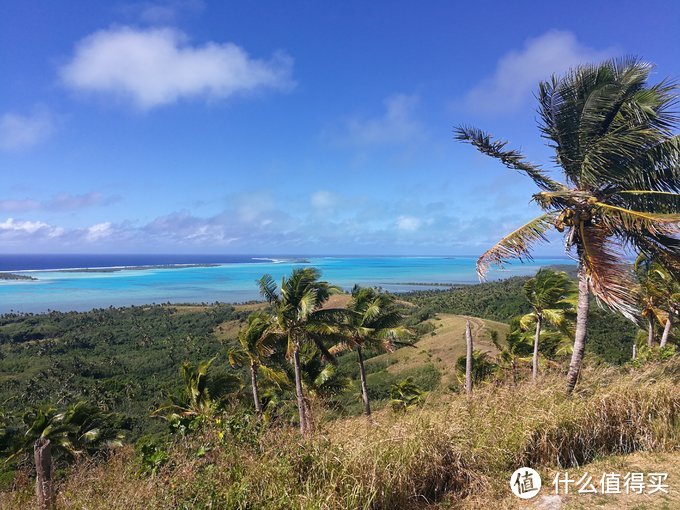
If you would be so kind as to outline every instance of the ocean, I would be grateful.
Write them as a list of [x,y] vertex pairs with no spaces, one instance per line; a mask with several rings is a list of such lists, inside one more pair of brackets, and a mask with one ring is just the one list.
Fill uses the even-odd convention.
[[[16,312],[83,311],[101,307],[169,303],[211,303],[216,301],[233,303],[260,299],[256,282],[263,274],[268,273],[278,280],[296,267],[313,266],[321,270],[323,279],[348,290],[355,284],[380,287],[391,292],[400,292],[440,287],[434,284],[469,284],[478,282],[475,267],[476,257],[327,257],[307,256],[291,257],[196,255],[0,255],[0,272],[9,272],[31,277],[35,280],[0,280],[0,313]],[[568,258],[540,258],[528,263],[513,263],[502,270],[494,269],[488,274],[488,280],[496,280],[513,276],[534,274],[541,266],[574,263]]]

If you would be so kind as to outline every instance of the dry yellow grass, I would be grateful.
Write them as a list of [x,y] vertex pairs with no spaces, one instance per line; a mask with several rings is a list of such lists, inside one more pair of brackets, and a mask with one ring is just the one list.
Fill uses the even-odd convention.
[[[641,369],[586,367],[575,395],[565,396],[563,377],[546,373],[538,386],[527,382],[516,387],[490,384],[479,386],[471,398],[460,395],[432,395],[425,406],[402,415],[383,410],[371,423],[360,417],[321,423],[313,437],[304,441],[292,427],[271,427],[260,437],[233,435],[221,424],[214,423],[202,433],[178,440],[169,449],[170,461],[155,476],[137,475],[139,464],[130,448],[123,449],[106,464],[82,463],[70,471],[59,487],[60,508],[126,510],[223,508],[276,510],[373,509],[535,508],[535,503],[519,503],[509,494],[508,479],[514,469],[527,464],[548,475],[558,469],[599,471],[639,466],[641,470],[667,469],[677,491],[678,448],[680,444],[680,396],[677,391],[680,374],[680,359],[648,365]],[[605,508],[673,508],[678,496],[674,493],[667,501],[642,501],[623,498],[615,502],[573,498],[565,499],[563,508],[595,508],[602,502]],[[0,509],[32,508],[33,486],[27,478],[13,493],[0,494]],[[620,456],[642,450],[645,455]],[[571,464],[578,458],[580,469]],[[663,453],[655,459],[650,452]],[[551,493],[549,486],[541,496]]]
[[440,372],[445,383],[455,377],[455,361],[466,353],[465,330],[467,319],[471,321],[475,349],[495,355],[497,350],[491,341],[490,331],[498,331],[501,341],[509,331],[509,326],[503,323],[471,317],[441,313],[432,321],[436,328],[432,334],[427,334],[422,337],[413,348],[404,348],[391,353],[382,354],[368,360],[367,365],[388,363],[388,372],[397,373],[431,362]]
[[268,303],[262,302],[256,302],[254,303],[238,304],[233,306],[236,311],[253,311],[262,309],[266,307]]
[[227,341],[236,339],[239,331],[243,324],[240,320],[230,320],[222,323],[215,328],[214,333],[217,339],[221,341]]

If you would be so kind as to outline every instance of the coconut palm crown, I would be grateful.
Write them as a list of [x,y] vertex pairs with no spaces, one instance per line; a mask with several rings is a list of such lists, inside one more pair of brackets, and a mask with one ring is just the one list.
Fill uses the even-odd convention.
[[258,281],[261,295],[272,305],[275,317],[269,333],[287,338],[287,356],[293,360],[295,376],[295,385],[301,431],[304,436],[312,431],[307,402],[303,394],[300,355],[301,347],[307,343],[313,343],[328,360],[335,359],[325,346],[323,340],[324,336],[336,334],[338,330],[336,325],[345,315],[345,310],[322,308],[332,293],[338,292],[339,289],[320,279],[320,273],[316,268],[308,267],[294,269],[288,278],[282,278],[280,288],[278,288],[272,276],[267,274]]
[[370,417],[371,411],[364,362],[363,347],[370,346],[388,352],[393,351],[399,339],[406,337],[411,332],[402,325],[403,316],[395,307],[394,297],[371,288],[366,288],[355,286],[352,291],[352,298],[347,306],[348,314],[343,325],[343,338],[334,348],[334,352],[346,349],[353,349],[357,351],[360,374],[362,399],[364,406],[364,414]]
[[524,285],[525,296],[532,308],[531,312],[521,317],[520,325],[524,331],[535,325],[535,332],[532,362],[532,376],[535,380],[538,375],[538,350],[544,321],[553,326],[563,330],[567,329],[568,318],[575,306],[576,297],[573,283],[565,272],[557,272],[543,267],[537,272],[536,276],[527,281]]
[[251,373],[251,381],[254,404],[258,417],[262,417],[263,407],[260,399],[258,377],[260,373],[268,380],[278,385],[287,382],[287,378],[284,372],[268,367],[265,363],[269,357],[274,354],[277,339],[275,335],[269,334],[272,324],[272,317],[264,311],[260,310],[250,314],[246,325],[239,330],[238,336],[239,346],[229,349],[227,353],[229,362],[232,367],[248,366]]
[[543,168],[531,163],[519,151],[507,149],[505,141],[495,141],[487,134],[475,128],[463,126],[456,129],[456,139],[472,144],[483,153],[498,159],[506,166],[528,175],[540,189],[532,198],[545,212],[507,235],[480,257],[477,263],[478,272],[482,278],[491,264],[501,265],[511,258],[530,259],[532,244],[547,240],[546,235],[552,228],[564,234],[566,249],[575,253],[579,263],[579,305],[573,356],[568,376],[567,391],[572,392],[578,376],[585,346],[589,289],[599,301],[635,321],[635,298],[630,267],[624,261],[625,249],[631,249],[651,256],[673,274],[680,275],[680,240],[676,237],[680,229],[680,140],[676,134],[678,118],[673,111],[676,100],[676,84],[666,81],[650,86],[647,82],[652,66],[637,59],[626,58],[604,62],[599,65],[583,65],[541,84],[537,95],[540,132],[555,152],[554,161],[564,175],[564,182],[554,180]]

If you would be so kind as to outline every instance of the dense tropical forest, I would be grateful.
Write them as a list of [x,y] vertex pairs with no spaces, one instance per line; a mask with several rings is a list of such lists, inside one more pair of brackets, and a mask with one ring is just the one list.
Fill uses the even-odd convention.
[[[580,67],[539,86],[539,128],[556,152],[564,183],[557,180],[518,152],[474,127],[460,126],[455,137],[532,179],[540,190],[532,197],[545,212],[512,232],[482,255],[476,267],[482,279],[490,266],[529,257],[533,246],[555,229],[578,264],[575,272],[543,267],[534,277],[393,295],[376,288],[338,289],[313,267],[296,268],[279,283],[266,273],[256,283],[263,301],[239,305],[165,305],[96,310],[87,313],[11,314],[0,317],[0,450],[3,456],[0,507],[24,508],[36,497],[42,509],[65,505],[81,508],[412,508],[487,507],[490,500],[508,502],[507,479],[518,466],[533,466],[552,476],[559,469],[581,470],[590,462],[607,471],[650,462],[645,453],[676,472],[680,429],[680,362],[677,355],[680,290],[680,206],[674,84],[646,85],[651,67],[633,58]],[[676,492],[658,495],[664,508],[680,505]]]

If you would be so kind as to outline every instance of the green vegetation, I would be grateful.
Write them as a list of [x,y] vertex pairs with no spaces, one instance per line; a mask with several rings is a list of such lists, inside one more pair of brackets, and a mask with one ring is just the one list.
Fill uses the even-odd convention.
[[352,298],[347,307],[348,313],[340,329],[341,338],[336,348],[347,348],[356,350],[360,377],[362,398],[364,406],[364,414],[370,417],[371,411],[363,352],[366,347],[390,352],[395,349],[395,342],[409,334],[408,330],[402,326],[403,316],[395,307],[394,299],[390,296],[374,289],[355,286],[352,292]]
[[553,228],[564,233],[566,250],[574,250],[579,263],[578,275],[579,289],[574,345],[567,381],[567,392],[573,391],[580,372],[586,344],[590,294],[631,320],[636,317],[636,295],[632,278],[624,263],[623,246],[631,246],[672,273],[676,281],[680,276],[680,242],[675,237],[680,231],[678,156],[680,149],[677,136],[678,118],[672,109],[677,99],[675,83],[665,82],[651,86],[647,82],[652,66],[635,59],[609,60],[599,65],[580,65],[563,76],[540,84],[538,96],[541,134],[555,151],[555,160],[564,174],[564,183],[553,180],[542,168],[531,163],[518,151],[505,149],[507,142],[492,140],[491,136],[477,129],[465,126],[457,128],[457,138],[474,146],[482,153],[497,158],[505,165],[530,177],[540,190],[531,198],[546,212],[509,234],[481,256],[477,264],[478,273],[483,276],[491,264],[501,265],[510,258],[529,258],[532,245],[546,238],[546,233]]
[[[418,306],[418,313],[425,317],[441,312],[469,315],[508,322],[517,316],[524,315],[531,312],[530,304],[525,299],[518,299],[523,293],[523,287],[529,277],[515,277],[504,281],[486,283],[447,290],[434,290],[410,292],[399,297]],[[634,323],[618,314],[596,306],[593,298],[593,306],[589,307],[587,352],[595,354],[602,359],[610,363],[620,364],[629,361],[632,355],[632,347],[639,331]]]
[[[145,447],[148,454],[142,458],[129,446],[115,452],[106,464],[85,462],[75,466],[58,486],[58,500],[63,507],[117,510],[178,508],[337,509],[398,509],[425,508],[438,502],[441,507],[488,508],[491,500],[498,508],[515,504],[506,482],[516,466],[533,465],[547,478],[557,469],[576,470],[575,465],[635,451],[672,453],[680,441],[678,381],[680,367],[677,360],[663,364],[650,364],[641,369],[584,367],[581,384],[572,398],[565,396],[562,375],[544,375],[541,385],[502,386],[482,384],[469,399],[461,395],[430,394],[416,410],[396,413],[389,410],[374,413],[372,424],[362,417],[323,422],[312,436],[305,440],[292,428],[272,427],[260,432],[243,420],[235,424],[231,414],[219,415],[197,433],[154,448]],[[27,483],[4,495],[0,508],[29,508],[34,495],[33,483]],[[668,465],[651,462],[652,471]],[[663,495],[656,494],[649,501],[663,501]]]
[[101,309],[83,313],[9,314],[0,317],[0,402],[5,411],[21,413],[27,408],[60,403],[59,407],[82,400],[95,402],[103,409],[120,413],[130,418],[130,440],[144,433],[156,432],[166,429],[161,420],[151,418],[149,414],[170,396],[180,394],[183,388],[177,372],[184,361],[198,362],[220,354],[212,370],[216,377],[227,374],[227,363],[222,344],[216,337],[215,329],[226,321],[245,319],[246,314],[226,305],[185,308],[181,307],[155,306]]
[[34,281],[38,279],[27,275],[23,275],[12,273],[0,272],[0,280],[24,281]]
[[538,271],[535,277],[528,280],[524,286],[524,292],[526,299],[530,304],[532,308],[531,312],[521,317],[519,321],[520,327],[525,331],[535,326],[534,344],[532,362],[532,376],[534,380],[538,377],[538,362],[539,344],[541,340],[541,332],[545,337],[546,330],[542,330],[543,325],[554,327],[564,332],[566,337],[570,332],[570,317],[575,313],[576,296],[574,290],[575,286],[566,273],[543,268]]
[[[532,197],[547,212],[504,238],[477,261],[482,276],[491,264],[530,256],[530,246],[553,227],[567,235],[567,247],[575,249],[579,264],[576,275],[545,270],[530,278],[395,296],[356,287],[351,296],[342,295],[313,268],[296,269],[278,285],[268,274],[258,281],[265,302],[237,309],[226,305],[156,306],[101,310],[80,314],[11,314],[0,317],[0,453],[5,457],[0,482],[13,490],[0,493],[0,507],[25,508],[33,498],[32,478],[52,479],[51,441],[59,472],[58,497],[63,505],[92,508],[354,508],[375,509],[470,505],[506,500],[508,475],[522,464],[545,470],[578,467],[606,456],[636,452],[676,452],[680,441],[680,359],[676,356],[680,246],[675,236],[679,231],[676,119],[671,112],[674,85],[646,86],[650,67],[633,59],[582,67],[539,87],[541,132],[553,145],[567,184],[558,183],[518,153],[474,128],[458,128],[458,138],[531,177],[541,190]],[[641,253],[633,273],[614,248],[617,241]],[[45,448],[35,470],[29,456],[32,444]],[[647,342],[639,342],[635,323],[647,325]],[[51,499],[51,484],[37,484]],[[466,395],[461,395],[462,375],[466,371]],[[122,444],[124,430],[135,446]],[[594,298],[609,311],[590,305]],[[560,389],[567,372],[567,393]]]

